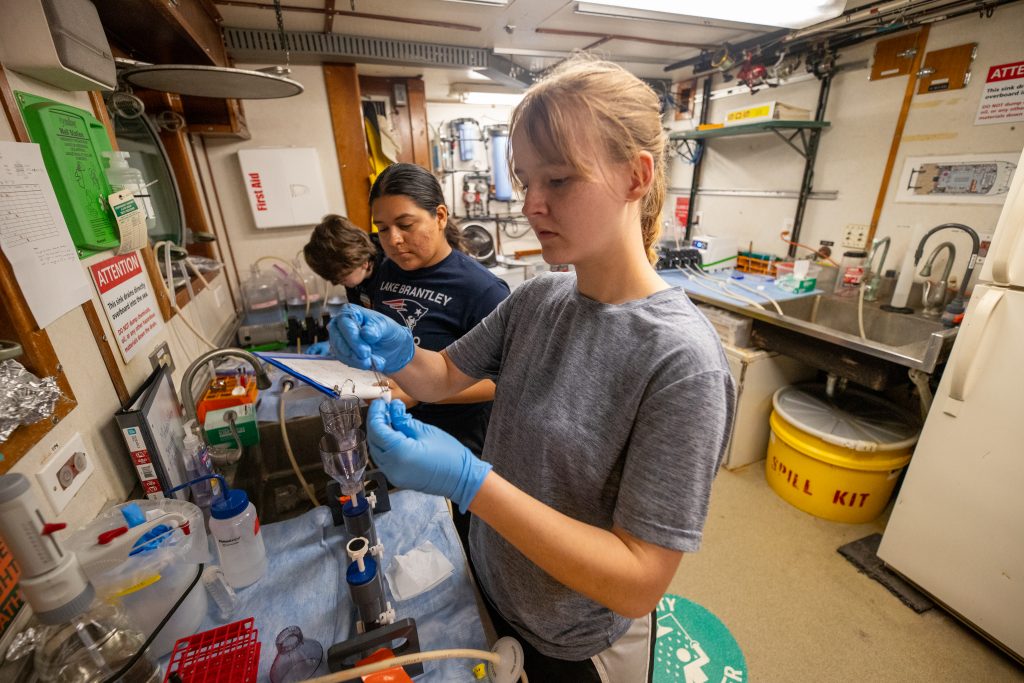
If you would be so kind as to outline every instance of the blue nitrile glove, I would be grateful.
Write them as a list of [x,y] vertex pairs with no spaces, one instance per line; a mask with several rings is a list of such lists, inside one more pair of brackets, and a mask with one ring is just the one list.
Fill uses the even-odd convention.
[[453,437],[442,430],[417,420],[407,413],[403,402],[395,399],[388,404],[381,398],[370,403],[367,419],[369,449],[374,460],[391,482],[397,486],[448,497],[464,514],[480,488],[492,465],[479,459]]
[[306,355],[323,356],[331,356],[332,354],[330,343],[329,340],[312,344],[307,347],[304,352]]
[[[359,306],[346,305],[340,314],[330,320],[328,327],[333,355],[347,365],[366,370],[375,369],[386,374],[392,374],[400,370],[411,361],[415,352],[415,346],[411,331],[384,315]],[[374,363],[369,360],[373,353]]]

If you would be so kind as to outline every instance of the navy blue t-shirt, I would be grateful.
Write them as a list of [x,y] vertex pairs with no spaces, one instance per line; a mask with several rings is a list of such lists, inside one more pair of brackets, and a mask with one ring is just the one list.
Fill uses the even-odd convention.
[[[406,271],[387,258],[374,269],[379,275],[370,294],[372,309],[389,316],[410,329],[417,345],[427,350],[440,351],[469,331],[499,305],[509,294],[508,285],[466,254],[455,250],[438,264],[413,271]],[[476,453],[481,451],[491,402],[475,404],[419,404],[410,411],[418,419],[448,431]]]

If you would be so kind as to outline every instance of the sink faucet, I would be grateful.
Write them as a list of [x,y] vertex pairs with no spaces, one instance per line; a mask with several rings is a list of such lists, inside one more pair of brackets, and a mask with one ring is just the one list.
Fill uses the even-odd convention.
[[269,389],[272,383],[270,379],[258,358],[251,353],[237,348],[225,348],[212,350],[195,359],[187,368],[183,374],[181,383],[180,392],[185,411],[185,421],[197,418],[196,404],[192,388],[194,377],[198,370],[214,358],[225,357],[237,357],[246,361],[254,368],[258,389]]
[[931,277],[933,264],[939,253],[945,250],[949,252],[942,276],[937,284],[930,280],[925,280],[922,298],[924,309],[922,313],[927,316],[937,316],[941,314],[945,301],[950,273],[956,256],[956,250],[952,242],[946,241],[935,247],[927,259],[923,268],[919,274],[926,278]]
[[942,318],[943,323],[948,327],[952,327],[956,316],[965,310],[966,292],[975,267],[980,249],[980,240],[976,231],[968,226],[957,223],[945,223],[931,229],[924,235],[919,243],[915,252],[914,262],[915,268],[920,260],[924,250],[925,244],[930,236],[942,230],[949,229],[960,230],[967,233],[971,237],[972,243],[972,251],[964,277],[957,294],[946,308]]
[[[865,266],[870,274],[865,285],[864,300],[869,301],[873,301],[877,300],[879,290],[881,282],[881,276],[891,243],[891,237],[887,236],[883,238],[877,239],[872,243],[872,247]],[[877,267],[873,265],[876,254],[881,247],[882,253],[881,259]]]

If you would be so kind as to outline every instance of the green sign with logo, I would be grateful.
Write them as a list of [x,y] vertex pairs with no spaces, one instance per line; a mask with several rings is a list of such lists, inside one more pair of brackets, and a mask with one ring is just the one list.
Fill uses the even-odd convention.
[[657,607],[656,640],[653,681],[657,683],[746,683],[748,679],[745,659],[738,645],[727,628],[716,616],[699,605],[673,594],[665,594]]

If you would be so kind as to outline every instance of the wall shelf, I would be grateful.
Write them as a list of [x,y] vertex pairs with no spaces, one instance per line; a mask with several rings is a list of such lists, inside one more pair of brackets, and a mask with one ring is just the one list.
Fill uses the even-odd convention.
[[[774,134],[804,159],[804,170],[801,185],[797,195],[797,205],[790,238],[789,256],[795,255],[807,201],[813,193],[814,166],[822,131],[830,126],[830,122],[823,119],[831,84],[832,74],[827,72],[820,80],[819,95],[814,117],[810,120],[773,120],[700,130],[678,131],[669,134],[668,139],[671,150],[694,167],[690,191],[689,206],[685,236],[690,239],[693,229],[696,200],[699,189],[704,153],[708,141],[715,138],[767,134]],[[706,124],[711,90],[711,77],[705,80],[700,123]]]
[[826,121],[802,120],[803,121],[775,120],[762,122],[701,130],[680,131],[669,134],[669,140],[674,152],[692,164],[696,150],[696,141],[714,138],[771,133],[776,135],[807,160],[809,151],[809,131],[830,127],[830,123]]

